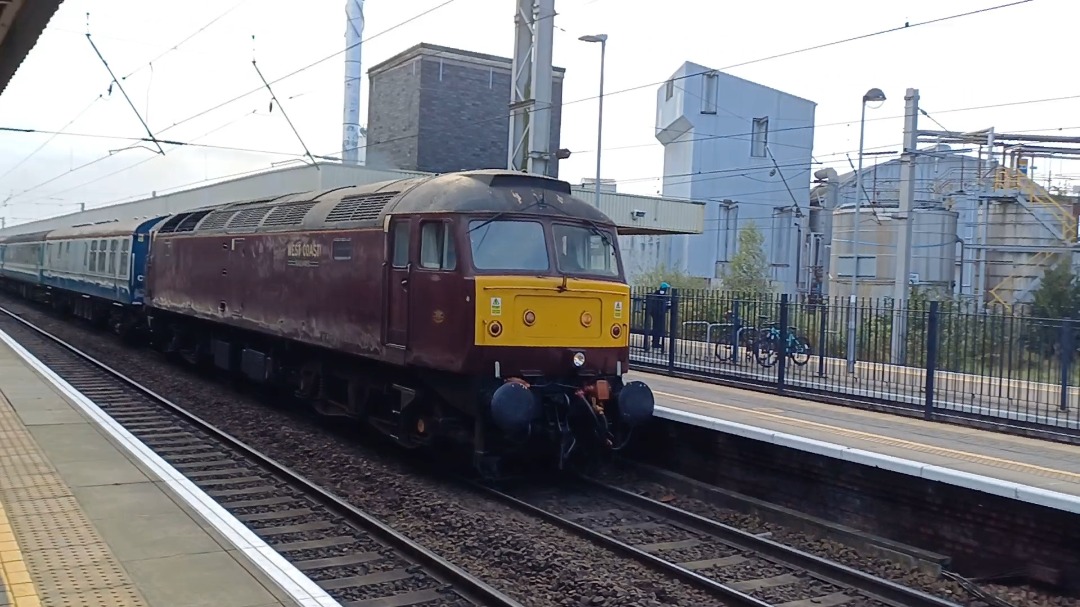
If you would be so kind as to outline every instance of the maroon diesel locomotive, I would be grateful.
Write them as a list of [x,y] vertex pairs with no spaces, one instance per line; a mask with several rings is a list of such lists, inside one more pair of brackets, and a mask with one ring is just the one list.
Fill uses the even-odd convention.
[[361,419],[410,448],[445,438],[472,444],[476,464],[487,471],[506,455],[548,453],[559,465],[588,446],[615,450],[627,444],[632,430],[651,419],[655,399],[646,384],[622,379],[628,369],[630,304],[613,222],[594,207],[572,196],[567,182],[499,169],[422,177],[228,204],[174,215],[154,229],[147,274],[146,311],[153,341],[192,363],[209,364],[256,382],[287,387],[323,414]]

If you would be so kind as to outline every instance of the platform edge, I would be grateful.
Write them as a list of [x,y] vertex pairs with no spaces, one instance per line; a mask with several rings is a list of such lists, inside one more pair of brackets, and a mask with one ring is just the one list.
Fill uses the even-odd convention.
[[341,607],[340,603],[271,548],[260,538],[200,489],[107,414],[91,400],[73,387],[34,356],[4,331],[0,329],[0,339],[37,373],[84,413],[130,455],[138,460],[174,493],[233,545],[256,568],[292,600],[302,607]]
[[657,405],[654,409],[654,416],[669,420],[705,428],[845,461],[879,468],[907,475],[940,482],[1053,509],[1080,514],[1080,497],[1004,480],[883,454],[730,421]]

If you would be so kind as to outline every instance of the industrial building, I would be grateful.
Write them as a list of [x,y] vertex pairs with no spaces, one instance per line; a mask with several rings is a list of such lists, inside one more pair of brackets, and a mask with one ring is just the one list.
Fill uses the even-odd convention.
[[[420,43],[369,69],[369,97],[366,162],[369,167],[438,173],[487,168],[506,168],[508,159],[512,59],[424,43]],[[546,175],[558,177],[558,159],[554,154],[560,144],[562,85],[566,69],[554,67],[552,71],[550,138],[552,156]]]
[[[1062,261],[1078,262],[1076,197],[1052,193],[1028,176],[1029,161],[1017,148],[1004,156],[973,155],[944,144],[923,147],[915,155],[915,177],[908,284],[982,303],[1008,306],[1028,301],[1046,270]],[[864,168],[861,181],[865,192],[859,216],[858,297],[892,297],[896,273],[900,159],[894,159]],[[852,252],[856,179],[854,172],[839,176],[822,172],[822,184],[813,191],[811,214],[815,265],[808,270],[815,280],[814,289],[847,298],[851,293]]]
[[706,205],[704,233],[659,239],[636,238],[627,243],[634,272],[647,272],[660,266],[719,284],[727,265],[737,251],[739,232],[753,222],[762,233],[775,290],[793,293],[806,288],[801,282],[802,247],[809,208],[811,158],[814,135],[815,102],[686,61],[657,91],[656,137],[664,146],[664,198],[700,201]]

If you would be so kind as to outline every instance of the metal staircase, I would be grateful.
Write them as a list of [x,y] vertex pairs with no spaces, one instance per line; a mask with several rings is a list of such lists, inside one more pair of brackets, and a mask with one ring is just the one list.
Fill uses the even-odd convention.
[[[1023,258],[1022,267],[1038,266],[1044,270],[1050,268],[1068,248],[1077,246],[1077,220],[1071,209],[1062,204],[1044,188],[1015,168],[1000,166],[994,170],[993,183],[995,198],[1018,204],[1034,221],[1032,227],[1043,234],[1037,240],[1052,240],[1055,244],[1047,246],[1036,245],[1013,253]],[[1008,307],[1025,298],[1039,283],[1042,272],[1037,276],[1015,269],[1018,264],[1014,264],[1014,270],[987,291],[994,302]]]

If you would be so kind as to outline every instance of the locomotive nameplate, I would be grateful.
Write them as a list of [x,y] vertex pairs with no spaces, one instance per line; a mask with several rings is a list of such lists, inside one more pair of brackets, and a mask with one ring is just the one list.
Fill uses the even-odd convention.
[[315,267],[319,265],[319,259],[321,256],[321,244],[316,242],[300,241],[292,241],[287,244],[286,252],[288,265],[298,267]]

